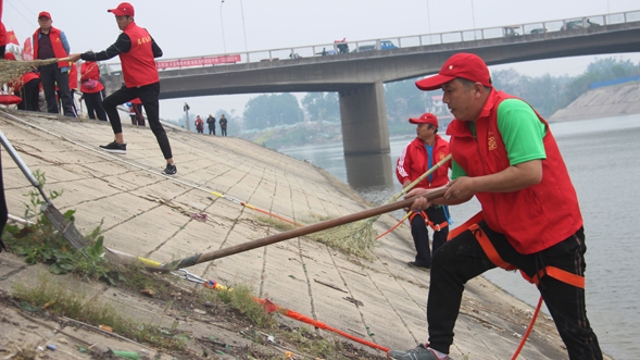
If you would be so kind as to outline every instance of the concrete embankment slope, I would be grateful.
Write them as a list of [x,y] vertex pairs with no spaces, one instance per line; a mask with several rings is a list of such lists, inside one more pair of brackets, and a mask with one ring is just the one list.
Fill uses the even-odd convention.
[[581,96],[564,109],[559,110],[550,117],[548,121],[558,122],[576,120],[583,120],[632,114],[640,113],[640,83],[635,82],[630,84],[598,88],[590,91]]
[[[318,217],[338,217],[366,209],[367,205],[349,188],[322,170],[309,164],[236,138],[211,137],[173,129],[167,130],[179,172],[174,178],[160,175],[165,163],[150,129],[124,125],[127,155],[115,155],[102,152],[96,147],[112,140],[109,124],[21,112],[0,111],[0,127],[32,170],[37,169],[46,174],[46,190],[62,190],[64,194],[53,202],[61,210],[76,209],[76,222],[82,233],[89,233],[103,220],[104,245],[114,249],[164,262],[201,252],[206,252],[239,244],[279,232],[259,219],[263,215],[232,201],[210,194],[215,191],[293,220],[303,221]],[[190,271],[205,278],[229,284],[248,284],[254,288],[257,296],[270,298],[274,303],[322,321],[330,326],[390,348],[411,348],[427,339],[425,309],[430,273],[406,267],[406,263],[415,255],[409,229],[404,225],[380,240],[372,260],[357,259],[306,238],[298,238],[191,267]],[[481,277],[468,283],[455,331],[456,337],[451,356],[456,359],[505,359],[511,357],[530,319],[532,310]],[[567,357],[552,322],[542,315],[519,359],[563,359]],[[19,216],[23,214],[25,197],[31,186],[3,149],[2,162],[9,212]],[[7,291],[7,284],[21,281],[33,267],[21,267],[6,273],[1,291]],[[388,229],[398,221],[386,214],[374,225],[379,234]],[[104,296],[103,300],[115,303],[116,307],[136,308],[136,302],[123,303],[122,297]],[[172,322],[160,308],[147,320],[151,322]],[[208,215],[205,222],[195,221],[193,213]],[[344,288],[345,293],[324,285],[315,280]],[[211,325],[206,336],[216,333],[215,326]],[[147,305],[139,314],[151,313]]]

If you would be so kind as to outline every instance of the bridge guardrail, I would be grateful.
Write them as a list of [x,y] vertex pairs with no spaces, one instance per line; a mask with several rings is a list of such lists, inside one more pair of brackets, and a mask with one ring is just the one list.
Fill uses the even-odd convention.
[[[476,29],[471,29],[430,34],[425,34],[353,41],[339,40],[329,43],[296,47],[292,47],[223,54],[208,55],[158,60],[164,64],[160,71],[175,69],[225,65],[258,62],[266,62],[288,60],[320,56],[340,56],[347,53],[369,50],[382,50],[392,48],[390,44],[396,48],[405,48],[446,44],[518,36],[531,36],[550,32],[567,31],[595,26],[610,25],[640,21],[640,10],[626,12],[589,16],[540,22]],[[104,68],[108,74],[115,74],[121,72],[121,63],[106,63]],[[228,62],[220,64],[213,64],[205,59],[228,57],[239,60],[235,62]],[[175,64],[175,67],[168,66],[167,63]]]

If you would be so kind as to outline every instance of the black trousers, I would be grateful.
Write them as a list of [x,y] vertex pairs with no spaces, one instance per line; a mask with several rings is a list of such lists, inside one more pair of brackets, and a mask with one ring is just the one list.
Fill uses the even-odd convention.
[[114,134],[122,133],[122,127],[120,118],[117,110],[117,106],[130,101],[136,98],[140,98],[147,114],[149,125],[158,142],[165,159],[169,159],[173,157],[170,145],[168,138],[159,118],[159,102],[160,82],[135,88],[128,88],[124,86],[104,99],[102,104],[109,118]]
[[211,126],[209,126],[209,135],[216,135],[215,129],[215,125]]
[[102,100],[103,102],[102,94],[100,91],[93,93],[83,93],[83,98],[85,102],[86,107],[89,118],[93,120],[97,119],[103,121],[107,121],[105,110],[102,106]]
[[[431,267],[432,258],[429,243],[428,225],[427,224],[421,215],[417,214],[411,219],[411,230],[417,254],[416,253],[415,262],[421,266]],[[424,210],[432,224],[440,224],[447,221],[443,206],[437,207],[432,206]],[[445,243],[449,232],[449,226],[441,228],[439,231],[434,231],[433,240],[433,255]]]
[[221,136],[227,136],[227,129],[226,127],[222,128],[224,127],[221,127]]
[[40,79],[32,79],[32,80],[23,85],[23,86],[20,90],[19,95],[22,99],[22,102],[18,104],[18,109],[22,110],[33,111],[39,111],[39,91]]
[[61,72],[57,63],[39,67],[40,75],[40,80],[42,84],[47,104],[47,112],[59,114],[58,103],[56,97],[56,91],[55,86],[58,85],[59,93],[62,104],[63,115],[68,116],[75,117],[73,102],[69,85],[68,71],[62,72]]
[[[463,233],[444,244],[438,251],[438,256],[434,257],[431,270],[430,288],[427,305],[427,317],[429,329],[429,346],[444,353],[449,353],[449,348],[453,341],[455,321],[458,315],[465,282],[487,271],[496,267],[486,255],[471,230]],[[559,333],[565,344],[571,360],[602,360],[602,355],[597,338],[591,327],[586,315],[585,290],[547,276],[543,276],[540,280],[538,288],[553,318]],[[528,255],[519,254],[510,244],[505,236],[490,229],[483,220],[478,225],[482,228],[502,259],[524,271],[528,276],[532,276],[546,266],[550,265],[583,277],[586,266],[584,259],[586,248],[583,228],[579,229],[574,235],[553,246],[540,252]]]

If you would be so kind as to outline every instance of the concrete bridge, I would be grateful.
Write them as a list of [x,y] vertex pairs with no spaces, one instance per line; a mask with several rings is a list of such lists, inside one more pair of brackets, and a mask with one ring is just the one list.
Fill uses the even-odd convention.
[[[256,51],[234,55],[239,61],[233,64],[200,66],[160,71],[162,99],[215,95],[278,92],[339,92],[339,98],[345,156],[385,154],[390,152],[383,83],[415,78],[437,72],[448,57],[457,52],[472,52],[478,54],[490,65],[583,55],[631,52],[640,52],[640,10],[629,12],[500,27],[352,42],[323,44],[303,47]],[[118,64],[109,64],[111,75],[104,76],[108,90],[115,90],[122,82]],[[205,57],[193,57],[179,60],[191,60],[182,63],[196,63]],[[340,54],[338,45],[346,45],[351,49]]]

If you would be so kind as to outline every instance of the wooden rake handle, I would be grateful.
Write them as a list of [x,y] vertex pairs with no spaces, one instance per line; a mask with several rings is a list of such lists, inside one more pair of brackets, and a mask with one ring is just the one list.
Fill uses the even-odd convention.
[[164,264],[161,267],[153,270],[165,272],[192,266],[197,264],[222,258],[232,255],[261,247],[267,246],[285,240],[306,235],[338,226],[372,217],[411,206],[414,200],[423,197],[431,201],[435,199],[440,198],[444,195],[447,189],[443,187],[429,192],[423,195],[410,198],[352,214],[295,229],[265,237],[234,246],[205,253],[197,254],[190,257]]

